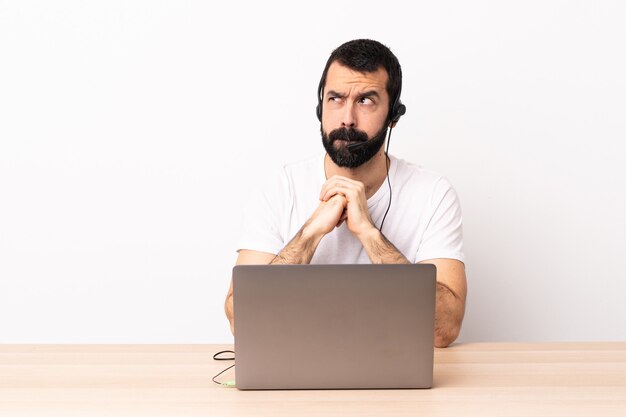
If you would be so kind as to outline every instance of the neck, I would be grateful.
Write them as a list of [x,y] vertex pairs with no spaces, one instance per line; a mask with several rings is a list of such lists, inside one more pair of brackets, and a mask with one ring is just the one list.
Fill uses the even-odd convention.
[[366,163],[356,168],[346,168],[336,165],[326,153],[324,163],[326,180],[334,175],[340,175],[363,183],[365,187],[366,198],[371,198],[385,181],[387,174],[387,162],[383,147],[381,147],[380,151]]

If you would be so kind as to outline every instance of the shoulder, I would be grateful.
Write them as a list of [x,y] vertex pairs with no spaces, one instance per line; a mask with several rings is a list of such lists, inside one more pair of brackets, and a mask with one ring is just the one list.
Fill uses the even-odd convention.
[[398,190],[403,190],[404,195],[410,195],[410,199],[414,200],[417,199],[431,204],[435,204],[445,197],[456,199],[458,198],[454,187],[448,177],[436,171],[425,168],[423,166],[398,158],[391,156],[396,161],[395,178],[394,182]]
[[447,177],[438,172],[423,167],[423,166],[390,155],[390,158],[396,167],[394,173],[397,179],[401,183],[409,183],[414,186],[419,185],[420,187],[431,188],[437,186],[451,186],[450,182]]

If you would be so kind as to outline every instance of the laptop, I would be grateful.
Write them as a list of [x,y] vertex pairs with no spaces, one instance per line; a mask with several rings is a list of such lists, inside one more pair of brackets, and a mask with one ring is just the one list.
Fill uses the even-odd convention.
[[435,296],[436,292],[436,267],[429,264],[348,265],[237,265],[233,270],[234,311],[235,325],[236,387],[241,390],[262,389],[376,389],[431,388],[433,373]]

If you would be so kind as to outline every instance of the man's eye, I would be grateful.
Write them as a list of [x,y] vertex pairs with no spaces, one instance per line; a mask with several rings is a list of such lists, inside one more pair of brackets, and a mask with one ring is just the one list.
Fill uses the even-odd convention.
[[364,97],[359,100],[359,102],[362,104],[364,104],[368,105],[373,104],[373,102],[370,98]]
[[339,97],[329,97],[329,101],[332,102],[340,102],[341,100],[341,98]]

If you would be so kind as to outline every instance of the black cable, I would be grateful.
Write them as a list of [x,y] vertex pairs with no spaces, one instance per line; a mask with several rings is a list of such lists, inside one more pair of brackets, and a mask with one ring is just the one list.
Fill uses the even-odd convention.
[[230,357],[227,357],[223,358],[217,356],[223,354],[227,353],[231,353],[235,356],[235,352],[231,350],[223,350],[225,351],[221,351],[214,354],[213,357],[214,360],[222,361],[235,360],[235,358],[234,356]]
[[[219,361],[228,361],[235,360],[235,355],[234,357],[235,352],[230,350],[226,350],[215,353],[213,356],[213,359]],[[220,372],[212,378],[213,382],[219,385],[223,386],[227,386],[231,387],[234,386],[234,381],[222,382],[217,381],[216,378],[227,371],[236,366],[233,364]],[[219,357],[220,354],[231,353],[234,355],[231,357]]]
[[388,185],[389,191],[389,201],[388,206],[385,213],[380,225],[379,230],[382,234],[382,229],[388,212],[390,208],[392,199],[392,189],[389,176],[390,162],[388,155],[388,152],[390,143],[391,133],[393,128],[390,125],[389,132],[386,147],[385,153],[386,167],[386,177]]
[[226,386],[232,386],[228,383],[220,382],[215,379],[225,372],[234,367],[235,367],[235,364],[233,364],[222,371],[216,375],[212,378],[213,382],[214,382],[219,385]]

